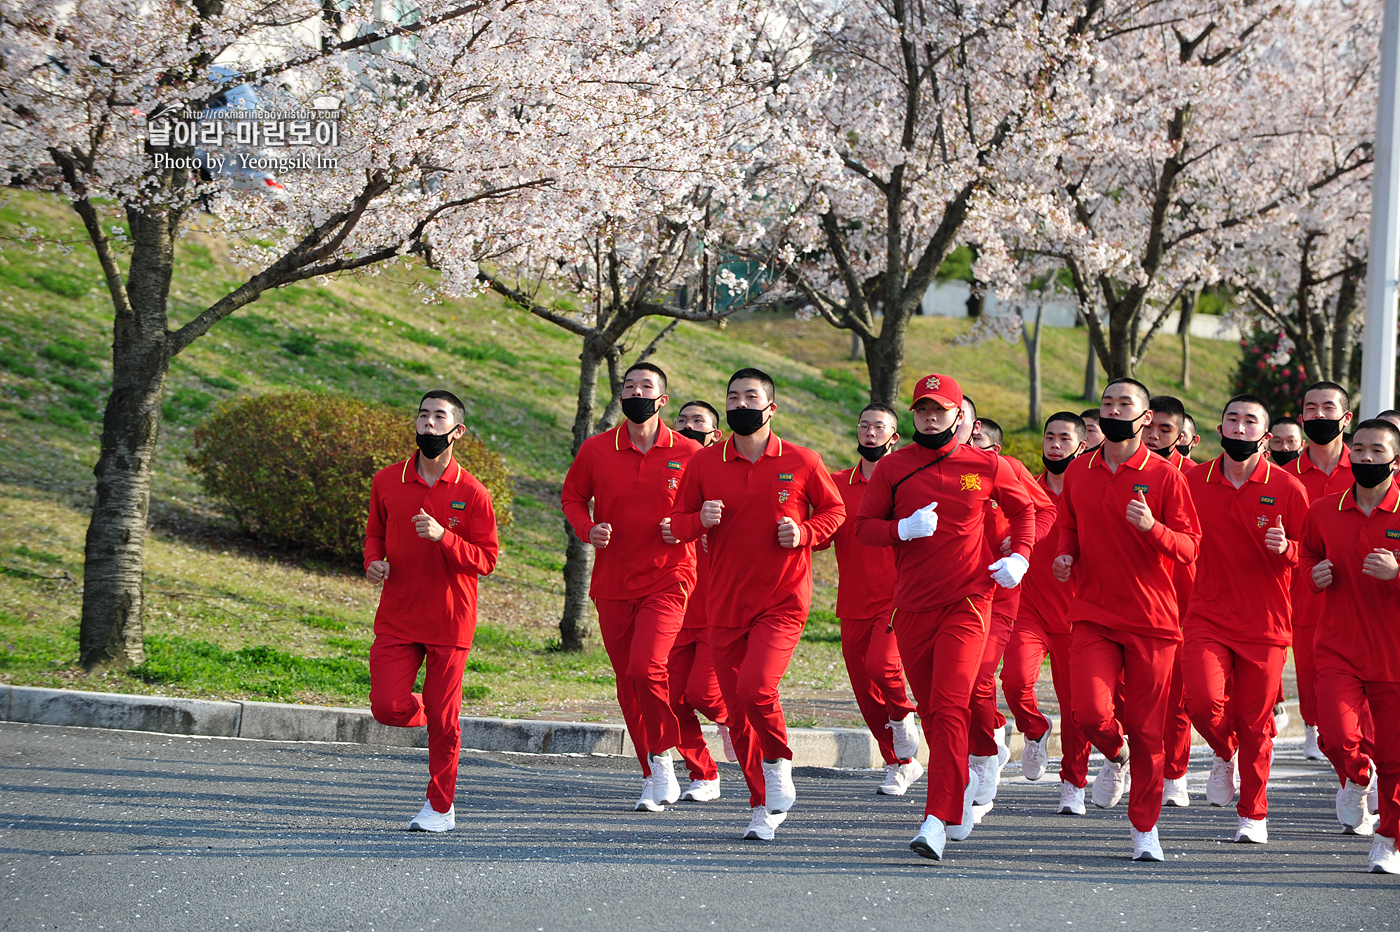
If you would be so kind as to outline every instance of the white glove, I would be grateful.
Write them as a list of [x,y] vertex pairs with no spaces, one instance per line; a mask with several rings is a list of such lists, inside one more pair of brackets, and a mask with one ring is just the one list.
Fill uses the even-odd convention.
[[1028,560],[1020,554],[1013,553],[1009,556],[999,560],[988,567],[995,582],[1005,588],[1013,588],[1019,584],[1028,570],[1029,566]]
[[897,531],[901,540],[908,540],[930,536],[935,532],[938,522],[936,511],[938,503],[935,501],[898,522]]

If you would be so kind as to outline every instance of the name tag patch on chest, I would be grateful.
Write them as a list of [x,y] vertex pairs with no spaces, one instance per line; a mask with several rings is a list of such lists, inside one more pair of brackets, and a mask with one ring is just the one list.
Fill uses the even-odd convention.
[[1261,504],[1271,505],[1275,505],[1275,498],[1270,496],[1261,496],[1259,500]]
[[462,501],[452,501],[449,506],[454,510],[465,510],[466,506],[466,502]]
[[788,482],[793,481],[793,473],[780,473],[778,476],[778,480]]
[[681,463],[677,461],[668,461],[667,468],[677,470],[681,469]]
[[1386,539],[1400,539],[1400,530],[1394,529],[1386,529]]
[[1134,484],[1133,489],[1134,493],[1141,493],[1145,494],[1150,491],[1149,486],[1145,484]]
[[960,489],[964,491],[971,490],[975,490],[980,491],[982,487],[982,475],[974,473],[963,474],[959,477]]

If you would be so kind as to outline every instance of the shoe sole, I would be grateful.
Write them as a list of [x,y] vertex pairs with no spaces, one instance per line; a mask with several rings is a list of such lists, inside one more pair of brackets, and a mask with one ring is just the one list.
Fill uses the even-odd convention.
[[722,797],[718,794],[711,796],[702,797],[693,795],[686,793],[688,794],[682,794],[679,801],[700,802],[706,802],[718,800]]
[[1369,873],[1400,875],[1400,867],[1390,868],[1377,863],[1370,864]]
[[[1163,805],[1178,808],[1188,808],[1190,804],[1189,800],[1183,801],[1176,799],[1163,799]],[[1213,806],[1218,804],[1211,803]]]
[[1066,807],[1059,809],[1057,814],[1066,815],[1079,815],[1081,816],[1086,814],[1086,810],[1078,810]]
[[774,835],[764,835],[752,830],[745,833],[743,837],[744,840],[762,840],[764,841],[773,840]]
[[655,813],[664,811],[664,807],[653,803],[649,805],[647,804],[639,803],[634,806],[634,812],[648,812]]
[[1164,863],[1164,857],[1149,853],[1144,853],[1131,858],[1135,862]]
[[1234,838],[1234,843],[1239,844],[1266,844],[1268,840],[1259,840],[1242,835]]
[[416,822],[412,822],[409,827],[409,831],[416,832],[430,833],[435,834],[448,832],[454,829],[455,825],[448,826],[444,828],[435,829],[425,827]]
[[875,793],[880,795],[901,796],[905,795],[907,791],[907,788],[888,788],[882,785],[876,788]]
[[915,839],[909,843],[909,848],[922,857],[932,860],[938,861],[942,861],[942,855],[926,842],[919,839]]

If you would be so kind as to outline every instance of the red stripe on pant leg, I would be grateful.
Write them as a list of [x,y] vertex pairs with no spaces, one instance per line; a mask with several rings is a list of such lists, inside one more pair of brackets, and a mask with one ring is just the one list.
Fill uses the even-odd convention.
[[963,795],[968,781],[967,744],[972,686],[986,645],[988,599],[962,601],[937,612],[895,612],[894,621],[901,657],[912,689],[928,746],[928,771],[925,815],[933,815],[949,824],[961,823]]
[[1040,622],[1028,616],[1018,618],[1005,650],[1000,677],[1005,698],[1014,718],[1017,729],[1030,741],[1038,741],[1051,726],[1051,721],[1039,710],[1035,689],[1044,659],[1049,652],[1048,639]]
[[875,627],[887,628],[887,620],[872,618],[858,619],[841,619],[841,644],[843,659],[854,696],[863,719],[875,740],[884,763],[891,764],[898,762],[893,747],[891,730],[887,726],[889,720],[883,694],[869,673],[867,659]]
[[1364,685],[1373,720],[1381,725],[1374,737],[1374,764],[1378,772],[1379,822],[1376,828],[1377,834],[1395,840],[1400,832],[1400,683],[1367,681]]
[[625,725],[644,776],[650,776],[651,771],[647,751],[647,739],[637,698],[637,689],[630,672],[630,662],[637,610],[640,606],[640,600],[609,600],[595,599],[600,633],[616,677],[616,694]]
[[697,633],[705,629],[685,628],[679,634],[673,645],[668,661],[668,677],[672,709],[677,718],[679,733],[677,748],[688,769],[690,780],[704,779],[711,780],[718,778],[718,770],[705,742],[702,729],[694,709],[687,700],[686,687],[695,664],[698,651]]
[[686,595],[678,583],[674,588],[644,596],[636,612],[628,664],[629,675],[632,682],[648,753],[662,753],[677,745],[680,739],[679,722],[670,702],[668,663],[671,647],[682,627],[686,605]]
[[1276,645],[1237,643],[1229,645],[1234,655],[1233,676],[1229,701],[1233,719],[1233,730],[1238,746],[1237,771],[1240,776],[1240,795],[1236,810],[1240,816],[1253,819],[1265,819],[1268,811],[1267,790],[1276,727],[1273,718],[1273,709],[1287,649]]
[[1315,683],[1320,744],[1339,777],[1339,781],[1347,779],[1362,785],[1369,783],[1369,759],[1363,748],[1363,719],[1370,716],[1370,709],[1365,689],[1360,678],[1351,672],[1329,668],[1317,671]]
[[1070,633],[1047,634],[1051,659],[1052,682],[1056,693],[1060,711],[1060,732],[1062,753],[1060,775],[1061,780],[1082,789],[1087,784],[1087,770],[1091,749],[1090,741],[1075,722],[1072,712],[1072,682],[1071,669],[1072,637]]
[[969,753],[979,756],[992,756],[997,754],[998,748],[994,735],[996,729],[1005,725],[1005,720],[998,708],[996,694],[996,673],[1015,620],[1005,614],[995,613],[990,618],[988,637],[976,676],[970,701],[970,728],[968,740]]
[[787,730],[779,692],[779,684],[788,667],[805,625],[805,618],[776,614],[760,616],[750,628],[747,646],[739,672],[738,691],[740,703],[755,734],[765,760],[791,759],[792,755],[787,743]]
[[1165,760],[1165,778],[1180,779],[1186,776],[1189,766],[1191,743],[1191,720],[1185,704],[1184,683],[1180,670],[1179,649],[1178,659],[1172,671],[1168,698],[1164,736]]
[[451,646],[429,645],[426,649],[426,667],[423,696],[428,737],[430,779],[427,796],[435,811],[446,812],[453,804],[458,773],[461,742],[460,714],[462,702],[462,680],[469,649]]
[[761,767],[762,753],[741,701],[739,693],[740,669],[747,651],[750,629],[745,627],[729,627],[711,626],[709,630],[711,652],[720,689],[729,713],[728,725],[740,767],[750,792],[750,807],[763,805],[765,800],[765,786]]
[[1315,639],[1317,627],[1313,625],[1295,626],[1293,632],[1293,648],[1296,680],[1298,692],[1299,712],[1305,724],[1317,727],[1319,723],[1317,704],[1316,683],[1317,671],[1314,658]]

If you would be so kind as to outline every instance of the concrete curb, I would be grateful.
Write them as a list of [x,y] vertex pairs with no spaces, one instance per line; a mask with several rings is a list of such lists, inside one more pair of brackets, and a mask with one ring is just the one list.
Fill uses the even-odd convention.
[[[426,729],[388,727],[375,721],[368,710],[240,701],[227,702],[0,685],[0,721],[46,725],[91,727],[196,736],[233,737],[264,740],[336,742],[401,747],[427,747]],[[636,751],[623,725],[614,724],[465,717],[461,717],[463,748],[501,752],[635,755]],[[862,728],[791,728],[788,733],[795,766],[867,769],[882,766],[874,737]],[[1295,701],[1287,704],[1291,722],[1279,737],[1302,737],[1304,727]],[[722,746],[715,726],[702,727],[712,754],[723,761]],[[1013,760],[1020,760],[1024,736],[1012,732],[1008,741]],[[1058,720],[1048,748],[1052,757],[1061,755]],[[927,763],[927,748],[921,745],[919,758]],[[1193,745],[1205,744],[1193,731]]]

